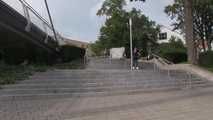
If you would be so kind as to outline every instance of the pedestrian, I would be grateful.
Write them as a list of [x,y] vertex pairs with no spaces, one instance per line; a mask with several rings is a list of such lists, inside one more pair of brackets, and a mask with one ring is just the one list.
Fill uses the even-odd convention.
[[139,57],[140,59],[140,54],[139,50],[135,47],[133,53],[133,70],[136,70],[134,69],[139,70],[138,61]]

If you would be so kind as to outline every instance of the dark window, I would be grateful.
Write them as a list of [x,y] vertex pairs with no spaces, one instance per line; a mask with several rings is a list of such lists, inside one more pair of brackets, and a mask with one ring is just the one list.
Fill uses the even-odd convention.
[[159,40],[163,40],[167,39],[167,33],[166,32],[164,33],[160,33],[159,36]]

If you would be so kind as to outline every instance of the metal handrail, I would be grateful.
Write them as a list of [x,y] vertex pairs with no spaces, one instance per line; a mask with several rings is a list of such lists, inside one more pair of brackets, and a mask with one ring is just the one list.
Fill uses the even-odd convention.
[[[186,72],[186,74],[188,77],[189,78],[184,80],[186,80],[185,83],[185,87],[187,88],[191,88],[192,86],[193,80],[199,79],[201,78],[192,78],[192,73],[190,72]],[[156,57],[159,62],[163,62],[164,64],[171,65],[175,64],[170,61],[155,54],[152,54],[155,59]],[[172,77],[171,72],[175,70],[169,69],[166,70],[167,72],[168,77],[172,80]],[[158,65],[157,67],[156,63],[154,63],[154,69],[156,72]],[[160,71],[160,68],[159,69]]]
[[166,59],[159,56],[155,54],[152,54],[153,57],[158,59],[163,60],[161,61],[165,64],[169,64],[170,65],[174,64],[174,63]]

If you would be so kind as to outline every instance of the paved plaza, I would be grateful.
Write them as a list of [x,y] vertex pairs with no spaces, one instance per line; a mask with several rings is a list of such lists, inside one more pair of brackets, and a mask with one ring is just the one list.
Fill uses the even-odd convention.
[[129,70],[129,62],[126,60],[111,60],[107,58],[92,58],[88,63],[87,68],[83,70],[55,70],[36,74],[27,80],[14,85],[3,86],[3,88],[0,92],[0,120],[212,120],[213,116],[213,88],[210,82],[202,79],[197,76],[186,73],[182,71],[170,71],[169,76],[167,71],[154,70],[154,65],[150,63],[142,63],[141,66],[142,70],[134,71]]

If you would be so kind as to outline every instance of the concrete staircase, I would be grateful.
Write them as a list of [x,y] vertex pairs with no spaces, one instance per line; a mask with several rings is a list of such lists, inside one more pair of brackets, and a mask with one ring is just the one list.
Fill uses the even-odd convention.
[[[37,99],[72,97],[77,97],[100,96],[110,95],[127,94],[132,94],[144,92],[152,92],[174,90],[192,89],[195,88],[212,86],[209,82],[198,77],[194,75],[187,74],[181,71],[170,71],[169,76],[168,75],[168,71],[154,71],[151,64],[146,64],[142,65],[144,68],[138,71],[131,71],[127,69],[123,69],[126,67],[117,67],[123,65],[123,62],[113,61],[113,63],[100,64],[104,62],[101,60],[98,62],[94,60],[90,62],[90,64],[88,68],[84,70],[57,70],[51,71],[44,73],[36,74],[29,79],[18,83],[19,84],[3,86],[3,90],[0,90],[0,100],[17,99]],[[91,62],[97,62],[92,65],[96,66],[91,65]],[[107,66],[107,69],[104,69],[104,66]]]

